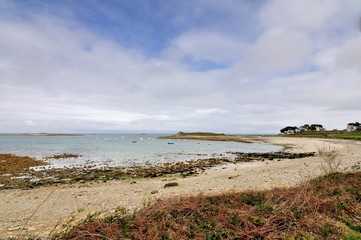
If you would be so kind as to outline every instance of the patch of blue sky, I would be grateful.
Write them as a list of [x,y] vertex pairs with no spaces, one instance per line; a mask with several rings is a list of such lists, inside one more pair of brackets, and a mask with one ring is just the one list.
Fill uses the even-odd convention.
[[[255,22],[257,22],[256,10],[261,6],[264,0],[246,1],[227,1],[218,3],[212,2],[201,2],[189,0],[184,1],[172,0],[167,1],[155,0],[151,1],[135,0],[109,0],[105,1],[89,0],[80,1],[66,0],[59,1],[45,0],[30,0],[26,1],[18,0],[9,1],[11,6],[12,16],[27,18],[37,15],[44,15],[57,18],[62,19],[68,23],[92,32],[100,37],[114,40],[124,47],[140,49],[145,54],[155,57],[162,53],[163,49],[167,47],[172,40],[188,30],[202,30],[220,32],[250,42],[254,41],[261,30]],[[234,7],[234,10],[229,13]]]
[[309,65],[306,71],[311,73],[314,72],[320,71],[320,68],[315,65]]
[[207,60],[202,60],[196,61],[188,60],[184,62],[188,67],[191,71],[206,72],[214,70],[223,69],[225,69],[229,67],[229,64],[227,63],[218,63],[213,61]]
[[297,75],[303,73],[311,73],[316,72],[320,70],[316,65],[312,64],[305,64],[305,65],[295,68],[290,68],[284,71],[279,72],[275,73],[280,76],[288,76]]
[[302,74],[305,73],[312,73],[320,71],[320,70],[316,65],[310,64],[309,65],[305,65],[297,68],[290,68],[286,70],[278,71],[274,71],[269,75],[265,77],[271,79],[275,77],[280,78],[285,77],[289,77]]
[[169,19],[172,16],[168,16],[166,11],[161,11],[161,4],[155,0],[153,5],[146,1],[113,1],[109,0],[104,2],[96,1],[82,1],[74,3],[71,8],[73,20],[77,22],[88,30],[101,37],[111,39],[124,47],[140,49],[147,55],[156,55],[160,53],[163,48],[167,45],[168,41],[178,34],[179,32]]

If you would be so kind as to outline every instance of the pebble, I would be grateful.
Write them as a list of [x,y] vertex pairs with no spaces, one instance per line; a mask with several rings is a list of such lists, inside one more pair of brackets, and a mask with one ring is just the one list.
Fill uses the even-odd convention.
[[16,231],[20,229],[20,226],[16,226],[18,227],[15,227],[7,229],[9,231]]
[[26,230],[31,231],[36,231],[38,229],[34,227],[30,227]]
[[180,185],[176,182],[171,182],[166,184],[165,183],[164,188],[179,186],[177,185]]
[[160,192],[158,190],[154,190],[150,192],[152,193],[150,194],[156,194]]

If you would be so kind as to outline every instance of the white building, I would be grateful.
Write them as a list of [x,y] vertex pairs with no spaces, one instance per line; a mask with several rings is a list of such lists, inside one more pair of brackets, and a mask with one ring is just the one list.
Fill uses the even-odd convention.
[[354,122],[356,123],[348,123],[347,126],[346,130],[349,132],[357,131],[361,131],[361,124],[358,122]]

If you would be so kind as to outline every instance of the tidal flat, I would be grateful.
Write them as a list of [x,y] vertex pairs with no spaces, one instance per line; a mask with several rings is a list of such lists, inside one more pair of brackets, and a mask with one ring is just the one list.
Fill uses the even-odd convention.
[[281,152],[261,153],[230,152],[228,157],[222,156],[213,158],[193,160],[183,162],[169,163],[165,163],[152,166],[120,167],[99,166],[90,164],[85,166],[67,168],[69,167],[54,168],[46,161],[50,159],[57,159],[76,158],[80,155],[67,153],[50,156],[40,160],[26,156],[18,156],[11,154],[0,154],[0,160],[3,164],[0,168],[0,189],[13,189],[17,188],[28,189],[56,184],[69,184],[78,182],[95,181],[123,180],[129,179],[177,176],[185,177],[199,174],[209,168],[222,165],[242,163],[243,162],[266,161],[279,161],[282,159],[296,159],[314,156],[316,152],[298,153]]

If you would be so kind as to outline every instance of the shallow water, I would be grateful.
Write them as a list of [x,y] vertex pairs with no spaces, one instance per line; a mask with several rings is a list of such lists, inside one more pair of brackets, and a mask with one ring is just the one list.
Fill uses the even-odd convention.
[[159,135],[152,134],[148,135],[129,134],[123,135],[108,134],[108,135],[59,136],[0,136],[0,152],[31,156],[38,158],[64,153],[71,153],[83,155],[76,159],[72,158],[68,159],[50,160],[50,163],[54,166],[73,166],[90,164],[114,166],[137,166],[152,165],[160,163],[201,159],[224,155],[229,151],[248,152],[268,152],[280,150],[279,146],[268,145],[264,144],[228,142],[202,141],[192,140],[176,140],[158,139]]

